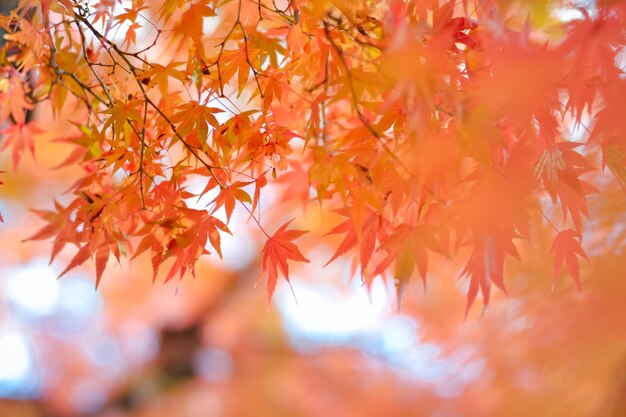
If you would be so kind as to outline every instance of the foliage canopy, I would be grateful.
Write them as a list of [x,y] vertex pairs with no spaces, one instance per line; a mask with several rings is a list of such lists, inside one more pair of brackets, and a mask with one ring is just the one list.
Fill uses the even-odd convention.
[[[63,133],[56,137],[71,149],[61,166],[80,166],[82,174],[70,188],[72,198],[49,209],[35,211],[47,224],[30,240],[53,239],[52,259],[68,244],[77,248],[64,273],[94,258],[97,286],[110,257],[150,255],[156,280],[160,265],[167,262],[166,281],[191,271],[200,257],[211,252],[221,256],[221,237],[227,232],[235,206],[242,205],[265,238],[261,262],[270,300],[280,273],[288,280],[290,263],[308,261],[295,241],[305,233],[289,224],[303,206],[321,210],[325,220],[315,228],[319,241],[325,232],[336,249],[329,262],[341,257],[352,260],[368,287],[375,277],[394,278],[399,296],[412,277],[438,279],[434,262],[462,262],[460,276],[468,281],[466,315],[479,293],[487,306],[493,285],[506,292],[505,266],[511,257],[526,262],[527,247],[541,248],[542,255],[554,257],[554,286],[564,269],[580,288],[580,259],[587,259],[585,240],[602,239],[598,253],[619,253],[626,239],[618,189],[626,187],[626,124],[623,112],[626,83],[623,75],[626,4],[616,0],[578,8],[576,17],[570,20],[549,11],[562,6],[559,2],[506,1],[370,0],[198,0],[132,1],[24,0],[0,20],[6,40],[0,51],[0,99],[1,147],[16,170],[25,152],[35,153],[37,138],[52,126]],[[203,197],[211,201],[205,208],[192,204]],[[313,234],[297,241],[312,247]],[[201,182],[199,193],[189,184]],[[272,197],[271,209],[261,202]]]

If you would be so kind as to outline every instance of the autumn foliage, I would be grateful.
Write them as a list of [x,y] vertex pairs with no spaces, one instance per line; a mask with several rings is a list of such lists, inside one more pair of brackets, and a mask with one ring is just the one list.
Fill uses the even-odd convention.
[[[494,285],[506,294],[507,266],[512,260],[527,263],[529,254],[554,259],[553,282],[567,274],[579,289],[586,283],[580,265],[592,260],[586,242],[602,240],[598,254],[620,253],[626,238],[620,204],[626,184],[626,80],[623,75],[626,5],[620,1],[599,1],[592,7],[579,7],[571,20],[547,12],[566,5],[555,2],[468,0],[311,1],[203,0],[128,1],[24,0],[0,22],[7,33],[0,54],[0,103],[1,143],[6,177],[19,174],[19,164],[26,154],[37,155],[37,139],[47,131],[61,132],[52,139],[67,144],[67,157],[60,167],[82,167],[69,195],[49,209],[35,211],[46,224],[30,240],[52,240],[52,259],[68,245],[76,248],[62,274],[92,259],[95,264],[97,286],[110,258],[150,256],[155,280],[163,264],[165,281],[192,273],[201,255],[221,256],[221,238],[227,233],[235,206],[243,207],[265,241],[260,268],[270,299],[280,275],[289,281],[289,268],[308,261],[306,251],[327,243],[334,248],[327,260],[349,259],[368,287],[376,277],[394,280],[399,296],[411,279],[440,280],[440,264],[458,265],[458,277],[467,283],[467,313],[479,294],[487,306]],[[307,223],[290,218],[321,212],[312,232],[304,236]],[[210,202],[204,208],[192,203],[204,198]]]

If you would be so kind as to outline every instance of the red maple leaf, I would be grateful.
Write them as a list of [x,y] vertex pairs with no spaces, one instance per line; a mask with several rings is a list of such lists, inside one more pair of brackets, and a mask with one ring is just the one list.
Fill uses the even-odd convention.
[[553,274],[553,281],[552,290],[556,287],[557,279],[565,264],[575,284],[580,292],[581,288],[579,265],[577,254],[588,261],[587,255],[582,248],[578,239],[579,236],[575,230],[568,229],[560,232],[555,238],[551,246],[550,253],[554,253],[555,259]]
[[262,269],[259,275],[257,283],[266,271],[268,276],[267,288],[268,298],[268,302],[270,302],[275,288],[278,276],[278,268],[289,283],[289,274],[287,260],[291,260],[303,262],[310,262],[303,255],[298,248],[292,241],[309,232],[300,230],[286,230],[293,219],[279,228],[272,237],[267,240],[262,251]]

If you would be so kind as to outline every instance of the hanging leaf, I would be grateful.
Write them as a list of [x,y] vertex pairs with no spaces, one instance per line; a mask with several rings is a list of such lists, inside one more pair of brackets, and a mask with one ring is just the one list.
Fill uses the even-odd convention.
[[581,285],[578,256],[583,258],[589,260],[586,254],[582,248],[579,241],[579,236],[576,231],[570,229],[559,232],[554,239],[549,252],[554,254],[554,265],[552,290],[556,287],[558,277],[563,268],[566,266],[571,277],[580,292],[582,288]]
[[292,241],[306,233],[308,231],[294,230],[287,230],[288,226],[294,220],[290,220],[278,229],[272,237],[269,237],[264,246],[262,253],[262,269],[257,281],[258,282],[266,272],[267,276],[267,288],[268,302],[270,302],[275,289],[278,277],[278,271],[280,271],[285,279],[289,282],[289,270],[287,261],[292,260],[300,262],[310,262],[302,254],[298,248]]

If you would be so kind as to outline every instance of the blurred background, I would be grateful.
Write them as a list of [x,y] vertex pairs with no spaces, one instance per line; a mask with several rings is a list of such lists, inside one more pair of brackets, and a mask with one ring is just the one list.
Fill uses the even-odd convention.
[[[256,286],[262,241],[244,221],[248,216],[235,212],[230,226],[237,238],[223,241],[224,261],[209,256],[199,264],[196,278],[153,283],[149,258],[139,257],[133,264],[110,262],[99,289],[95,291],[93,265],[88,264],[56,279],[75,253],[68,247],[49,265],[50,242],[21,242],[44,225],[29,209],[51,207],[54,197],[63,204],[64,194],[80,168],[50,169],[66,159],[68,146],[48,139],[59,137],[63,127],[39,134],[36,160],[26,156],[17,172],[1,174],[0,209],[5,221],[0,230],[0,417],[70,417],[365,416],[423,416],[442,417],[489,416],[626,417],[626,255],[623,242],[626,207],[623,191],[615,184],[606,186],[597,197],[622,216],[614,224],[614,236],[594,236],[585,246],[592,262],[582,265],[583,291],[579,293],[566,279],[550,292],[552,259],[545,259],[549,248],[520,243],[523,265],[514,261],[505,266],[509,296],[495,291],[489,309],[483,312],[479,301],[464,321],[466,280],[457,280],[463,264],[433,261],[427,289],[415,279],[407,288],[400,308],[392,283],[378,280],[368,292],[349,265],[338,261],[321,269],[334,251],[332,244],[306,248],[311,263],[292,271],[291,286],[282,280],[269,307],[263,281]],[[294,206],[300,228],[318,230],[312,240],[320,240],[327,224],[317,212],[304,212]],[[604,242],[614,238],[615,253],[606,253]],[[11,165],[3,154],[0,167]],[[602,220],[601,213],[590,216]]]

